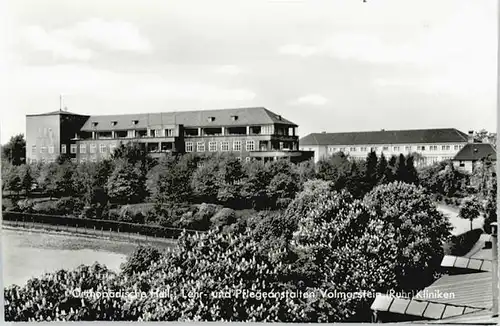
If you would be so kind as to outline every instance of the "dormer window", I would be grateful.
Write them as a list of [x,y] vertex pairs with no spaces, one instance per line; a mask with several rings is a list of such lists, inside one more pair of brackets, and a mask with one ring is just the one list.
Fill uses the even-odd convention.
[[98,122],[92,122],[92,126],[95,127],[98,125]]
[[117,121],[111,121],[111,125],[114,126],[118,125],[117,124]]
[[234,115],[232,116],[231,117],[232,121],[237,121],[238,120],[238,116]]
[[215,117],[208,117],[208,121],[211,122],[215,121]]
[[139,120],[132,120],[132,124],[135,125],[137,125],[139,122]]
[[282,119],[281,115],[278,115],[277,118],[278,120],[282,120]]

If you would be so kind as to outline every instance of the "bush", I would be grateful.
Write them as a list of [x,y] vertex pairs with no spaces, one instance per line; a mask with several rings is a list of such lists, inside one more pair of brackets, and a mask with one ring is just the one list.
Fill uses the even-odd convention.
[[121,269],[125,274],[130,276],[134,273],[139,273],[143,272],[148,269],[152,262],[157,262],[161,256],[160,252],[157,248],[149,246],[141,246],[143,245],[137,247],[135,251],[127,258],[126,262],[121,265]]
[[28,199],[24,199],[17,202],[17,206],[20,212],[27,213],[33,213],[35,204],[33,201],[33,200]]
[[234,210],[229,208],[223,208],[220,210],[214,215],[210,218],[210,222],[212,226],[212,227],[216,227],[227,226],[232,224],[236,222],[236,215]]
[[64,215],[77,216],[83,211],[84,207],[84,202],[78,198],[70,197],[68,198],[62,198],[57,200],[54,205],[55,205],[55,214],[58,215]]
[[58,215],[57,210],[56,201],[45,201],[41,202],[37,202],[33,207],[33,211],[38,214]]

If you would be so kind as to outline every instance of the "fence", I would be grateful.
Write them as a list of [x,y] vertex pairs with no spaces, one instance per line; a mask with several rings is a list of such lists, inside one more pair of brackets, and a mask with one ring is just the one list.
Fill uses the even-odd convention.
[[34,228],[47,228],[52,230],[86,234],[111,238],[153,240],[177,239],[181,234],[184,231],[190,234],[202,233],[203,231],[156,226],[106,220],[78,218],[54,215],[36,214],[13,212],[3,212],[2,215],[4,224],[17,227]]

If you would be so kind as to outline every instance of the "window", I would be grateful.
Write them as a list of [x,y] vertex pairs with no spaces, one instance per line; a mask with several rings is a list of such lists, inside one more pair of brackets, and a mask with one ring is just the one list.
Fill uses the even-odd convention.
[[398,146],[394,146],[393,149],[393,151],[398,152],[400,151],[400,147]]
[[114,126],[118,125],[117,124],[117,121],[111,121],[111,125]]
[[460,161],[459,164],[460,167],[465,167],[465,163],[462,161]]
[[384,151],[388,151],[389,149],[389,147],[388,146],[384,146],[382,150]]
[[132,124],[135,125],[136,125],[140,122],[137,120],[132,120]]
[[86,153],[86,144],[80,144],[80,153]]
[[361,147],[360,150],[361,148],[361,152],[367,152],[367,147]]
[[110,153],[113,153],[117,146],[116,144],[110,144]]
[[49,154],[53,154],[54,152],[54,146],[49,146],[48,148],[48,152]]
[[222,141],[221,144],[221,150],[224,151],[229,151],[229,142],[227,141]]
[[356,147],[350,147],[350,152],[356,152]]
[[443,145],[442,148],[442,150],[450,150],[450,146],[448,145]]
[[205,142],[197,142],[197,152],[204,152],[205,150]]
[[417,150],[425,151],[426,147],[425,149],[425,146],[417,146]]
[[96,145],[97,144],[94,143],[90,144],[90,153],[96,153]]
[[250,157],[246,157],[245,160],[246,162],[250,162],[251,160],[251,158]]
[[432,151],[437,151],[438,147],[437,145],[431,145],[430,147],[429,145],[429,150]]
[[40,151],[40,153],[43,153],[41,154],[46,153],[47,148],[45,146],[41,146]]
[[234,141],[233,144],[233,151],[241,151],[242,147],[241,141],[237,140],[239,141]]
[[238,120],[238,116],[234,115],[232,116],[231,117],[232,121],[237,121]]
[[211,122],[215,121],[215,117],[208,117],[208,121]]
[[97,163],[97,159],[96,155],[92,155],[90,159],[90,161],[95,163],[96,161]]
[[92,122],[92,126],[95,127],[98,125],[98,122]]
[[336,152],[336,148],[334,147],[328,147],[328,151],[331,153]]
[[247,140],[246,143],[246,151],[254,151],[255,149],[255,141],[253,140]]
[[371,147],[370,150],[374,152],[376,152],[378,149],[378,147]]
[[173,131],[175,130],[171,129],[165,129],[165,136],[168,137],[172,137],[174,133]]
[[186,152],[193,152],[193,142],[186,142]]
[[35,154],[36,152],[36,145],[32,145],[32,153]]
[[279,149],[282,150],[283,150],[284,146],[283,142],[279,142]]
[[218,151],[217,150],[217,142],[213,141],[210,141],[209,144],[209,151],[212,152]]
[[77,150],[77,148],[76,144],[71,144],[70,147],[70,153],[72,154],[76,154]]
[[411,151],[411,146],[405,146],[405,151]]
[[106,144],[100,144],[100,153],[105,153],[106,151]]

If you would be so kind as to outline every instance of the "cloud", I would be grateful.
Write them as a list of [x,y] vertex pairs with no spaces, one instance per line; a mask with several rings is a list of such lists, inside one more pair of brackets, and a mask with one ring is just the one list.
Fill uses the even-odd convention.
[[237,75],[243,72],[243,71],[240,67],[233,65],[225,65],[217,67],[216,67],[214,71],[217,73],[231,75]]
[[[93,57],[99,48],[115,51],[122,51],[146,54],[152,52],[152,45],[146,38],[142,36],[137,28],[130,23],[119,21],[106,21],[99,19],[90,19],[90,20],[79,22],[67,28],[57,29],[48,31],[40,26],[26,26],[21,32],[21,36],[27,44],[37,51],[50,52],[57,58],[87,61]],[[90,49],[96,47],[97,44],[97,49]]]
[[288,44],[279,48],[279,52],[280,54],[289,55],[295,55],[299,56],[306,57],[314,55],[319,54],[322,52],[321,47],[312,46],[297,44]]
[[72,59],[86,61],[92,57],[93,53],[89,48],[79,47],[68,41],[52,33],[47,33],[44,29],[39,26],[28,26],[22,32],[22,36],[27,43],[36,51],[42,51],[51,52],[57,58]]
[[15,92],[27,92],[33,95],[54,94],[78,94],[82,96],[97,96],[113,98],[118,96],[123,99],[143,99],[150,100],[189,99],[205,101],[250,101],[257,95],[249,89],[229,88],[220,87],[195,81],[168,80],[157,74],[136,74],[120,73],[97,69],[86,66],[74,65],[57,65],[55,66],[42,66],[20,67],[12,73],[11,90]]
[[325,105],[328,101],[329,100],[321,95],[315,94],[308,94],[310,95],[303,96],[299,98],[293,102],[295,105],[302,104],[307,104],[320,106]]

